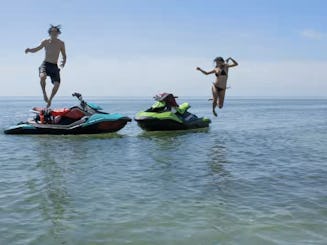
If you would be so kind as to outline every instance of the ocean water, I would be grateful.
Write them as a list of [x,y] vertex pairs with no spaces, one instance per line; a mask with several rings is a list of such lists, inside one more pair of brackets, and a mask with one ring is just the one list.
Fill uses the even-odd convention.
[[[180,98],[178,102],[189,101],[192,106],[190,112],[211,117],[211,129],[179,132],[151,133],[143,132],[134,121],[117,133],[101,135],[81,136],[17,136],[0,134],[0,244],[154,244],[188,244],[327,244],[327,99],[228,99],[218,118],[212,118],[207,98]],[[0,98],[0,129],[26,119],[30,107],[42,105],[39,98]],[[93,98],[93,102],[100,104],[106,111],[123,113],[131,117],[138,111],[150,107],[153,99],[117,98]],[[61,98],[56,100],[55,106],[65,106],[74,105],[74,98]]]

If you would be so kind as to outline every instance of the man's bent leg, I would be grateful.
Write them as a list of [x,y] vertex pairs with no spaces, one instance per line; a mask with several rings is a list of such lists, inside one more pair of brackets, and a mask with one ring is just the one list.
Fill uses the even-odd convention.
[[54,84],[51,95],[48,101],[47,107],[48,109],[51,105],[53,97],[55,96],[59,88],[60,84],[59,82],[54,82]]
[[40,76],[40,83],[43,94],[44,100],[46,102],[48,102],[48,98],[46,92],[46,75],[45,73],[41,73]]

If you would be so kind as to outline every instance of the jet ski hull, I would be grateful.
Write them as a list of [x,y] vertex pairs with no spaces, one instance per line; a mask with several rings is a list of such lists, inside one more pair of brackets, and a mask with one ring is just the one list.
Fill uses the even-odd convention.
[[71,124],[67,125],[45,124],[41,124],[34,122],[30,122],[20,123],[15,126],[10,127],[3,132],[6,134],[52,134],[56,135],[79,134],[95,134],[115,132],[123,128],[131,119],[123,116],[119,114],[95,114],[88,118],[85,118]]
[[136,115],[134,119],[142,129],[149,131],[158,131],[179,130],[183,130],[209,127],[210,122],[211,123],[210,119],[203,117],[199,118],[193,114],[187,112],[183,114],[174,113],[170,111],[166,111],[162,112],[140,112]]
[[191,122],[185,122],[181,123],[174,120],[168,119],[161,119],[149,118],[147,119],[135,119],[140,127],[144,130],[149,131],[165,131],[180,130],[184,130],[201,128],[205,128],[209,127],[210,121],[205,120],[204,118],[200,118]]

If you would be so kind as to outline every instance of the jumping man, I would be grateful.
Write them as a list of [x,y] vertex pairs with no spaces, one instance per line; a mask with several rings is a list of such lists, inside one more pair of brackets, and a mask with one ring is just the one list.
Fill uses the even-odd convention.
[[[51,25],[48,31],[50,38],[43,41],[41,43],[38,47],[32,49],[28,48],[25,51],[26,54],[30,52],[34,53],[44,48],[45,50],[45,58],[43,62],[39,68],[39,72],[40,82],[43,94],[44,100],[47,104],[48,109],[51,106],[52,100],[59,88],[60,84],[60,70],[57,65],[60,52],[62,56],[62,61],[60,65],[61,69],[65,66],[66,62],[66,55],[65,46],[64,42],[57,38],[61,34],[60,25],[56,26]],[[49,76],[53,85],[51,96],[48,98],[46,91],[46,77]]]

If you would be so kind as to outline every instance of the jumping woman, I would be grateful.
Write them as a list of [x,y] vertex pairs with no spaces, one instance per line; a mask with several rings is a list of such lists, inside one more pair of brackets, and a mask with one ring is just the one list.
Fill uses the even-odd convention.
[[[225,61],[222,57],[218,57],[213,60],[216,64],[215,68],[211,71],[207,72],[202,69],[199,67],[195,68],[200,71],[205,75],[214,74],[216,75],[216,79],[212,86],[213,103],[212,106],[213,113],[217,118],[217,113],[216,113],[215,109],[217,105],[217,101],[219,101],[219,108],[221,109],[223,106],[225,95],[228,76],[228,72],[230,67],[234,67],[238,65],[238,64],[233,58],[229,58]],[[227,64],[230,60],[234,63],[231,64]]]

